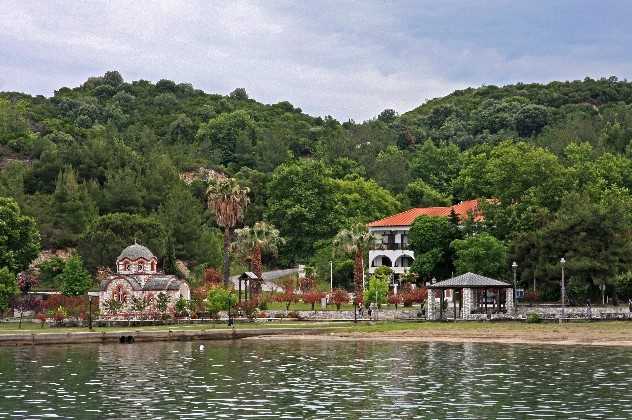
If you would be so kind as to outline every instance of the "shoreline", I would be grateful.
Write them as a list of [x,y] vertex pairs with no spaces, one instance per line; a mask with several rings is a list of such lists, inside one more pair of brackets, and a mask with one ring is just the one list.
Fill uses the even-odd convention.
[[490,337],[455,335],[408,336],[376,333],[350,334],[325,333],[316,335],[283,335],[247,337],[246,340],[278,341],[290,340],[309,341],[345,341],[419,343],[447,343],[456,344],[463,343],[496,344],[515,345],[513,344],[534,345],[586,346],[632,347],[632,340],[614,340],[572,339],[567,338],[549,339],[522,337]]
[[374,341],[407,342],[485,343],[539,345],[608,346],[632,347],[632,324],[625,321],[608,321],[596,323],[571,323],[557,324],[551,323],[531,324],[515,322],[469,322],[465,323],[405,322],[385,321],[367,324],[337,323],[305,323],[274,325],[238,324],[233,328],[204,325],[185,325],[157,327],[137,327],[105,328],[94,331],[78,328],[38,330],[10,330],[0,331],[0,346],[97,343],[129,343],[158,341],[225,340],[252,339],[267,340]]

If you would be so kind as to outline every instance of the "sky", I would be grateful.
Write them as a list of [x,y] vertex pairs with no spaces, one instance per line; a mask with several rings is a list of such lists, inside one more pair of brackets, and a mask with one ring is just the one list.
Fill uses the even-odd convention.
[[207,92],[226,94],[238,87],[244,87],[252,98],[265,103],[288,101],[312,115],[331,115],[342,121],[353,119],[358,122],[372,118],[388,107],[404,113],[430,99],[467,87],[616,76],[623,80],[632,76],[632,29],[632,2],[603,0],[459,1],[330,1],[326,0],[245,2],[239,1],[58,1],[0,0],[0,91],[15,91],[49,96],[62,86],[74,87],[109,70],[118,70],[126,81],[167,79],[188,83]]

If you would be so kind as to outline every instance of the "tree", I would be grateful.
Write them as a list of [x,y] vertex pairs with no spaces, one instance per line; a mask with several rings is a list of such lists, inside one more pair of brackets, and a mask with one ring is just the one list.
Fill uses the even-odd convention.
[[71,256],[66,262],[64,269],[60,275],[61,287],[60,291],[66,296],[77,296],[84,295],[89,290],[93,283],[90,275],[84,267],[83,262],[79,256]]
[[331,299],[331,302],[335,304],[338,311],[340,311],[341,305],[350,303],[349,302],[349,298],[350,300],[349,294],[346,290],[337,288],[332,291],[330,299]]
[[6,267],[10,273],[17,273],[27,268],[33,259],[38,255],[40,248],[40,237],[33,218],[23,215],[16,201],[10,198],[0,197],[0,267]]
[[455,268],[459,274],[471,272],[490,277],[497,278],[502,278],[506,274],[508,269],[507,262],[507,246],[496,238],[486,233],[470,236],[461,240],[458,239],[452,242],[451,246],[455,252]]
[[248,95],[245,88],[236,88],[229,94],[230,98],[238,100],[246,100],[248,99]]
[[145,245],[159,258],[165,255],[166,232],[158,220],[152,217],[144,217],[136,214],[118,213],[113,213],[96,218],[88,227],[82,236],[78,246],[78,250],[89,270],[93,272],[99,267],[113,267],[116,258],[123,249],[136,241]]
[[364,301],[367,303],[377,303],[378,306],[386,303],[389,287],[389,275],[385,272],[379,272],[377,271],[369,278],[367,290],[364,291]]
[[400,203],[393,196],[390,192],[380,186],[374,180],[366,180],[358,176],[349,175],[342,179],[331,179],[327,181],[331,184],[333,195],[332,200],[333,206],[331,217],[331,226],[337,230],[355,223],[365,223],[382,218],[395,213],[400,210]]
[[540,105],[530,104],[521,108],[517,113],[515,119],[516,129],[521,137],[527,137],[536,134],[538,134],[547,123],[549,119],[549,111],[547,107]]
[[378,240],[376,236],[368,231],[365,225],[357,224],[350,229],[344,229],[339,232],[334,239],[334,250],[338,250],[354,256],[354,283],[356,296],[361,296],[363,292],[363,266],[364,252]]
[[65,167],[58,175],[55,191],[53,195],[52,211],[54,231],[49,234],[57,246],[75,246],[86,227],[97,215],[97,208],[92,198],[89,194],[85,184],[79,184],[76,175],[76,171],[71,167]]
[[233,178],[217,178],[209,183],[206,194],[208,201],[208,205],[214,212],[216,221],[219,226],[224,228],[224,253],[223,264],[224,284],[227,286],[230,282],[230,255],[231,233],[234,228],[243,218],[245,210],[249,202],[248,192],[248,188],[242,188]]
[[168,235],[166,241],[166,253],[162,267],[166,274],[174,275],[178,275],[179,273],[177,266],[175,247],[172,239],[170,235]]
[[17,280],[15,274],[9,271],[8,267],[2,266],[4,267],[0,267],[0,316],[7,309],[12,298],[18,294],[19,290]]
[[313,254],[316,241],[329,238],[335,234],[331,221],[332,215],[333,189],[329,179],[330,170],[321,162],[310,160],[302,160],[285,163],[275,169],[268,184],[268,195],[267,210],[264,217],[279,228],[281,234],[287,241],[287,245],[280,249],[287,263],[295,263],[308,258]]
[[[277,254],[278,250],[278,246],[284,243],[284,239],[280,237],[279,231],[271,224],[266,222],[256,222],[252,228],[247,226],[242,229],[235,230],[236,240],[233,246],[244,259],[250,261],[251,269],[260,281],[263,275],[262,262],[262,253],[268,253]],[[254,293],[260,293],[260,282],[254,289]]]
[[453,254],[450,244],[453,240],[460,238],[460,232],[458,227],[451,222],[449,218],[445,217],[420,216],[414,221],[409,232],[409,243],[411,248],[415,253],[415,261],[410,269],[424,279],[429,280],[433,277],[442,278],[447,278],[453,271]]
[[302,298],[305,303],[311,304],[311,310],[314,311],[315,309],[315,304],[320,302],[322,298],[326,297],[325,296],[325,293],[314,290],[311,290],[307,291],[302,294]]
[[424,207],[447,206],[451,205],[451,201],[450,197],[444,195],[437,191],[420,179],[418,179],[409,183],[404,190],[404,195],[408,200],[411,207]]
[[218,313],[223,310],[228,310],[235,305],[237,301],[237,297],[233,291],[225,287],[218,286],[216,287],[212,287],[208,292],[206,303],[207,309],[213,317],[217,317]]

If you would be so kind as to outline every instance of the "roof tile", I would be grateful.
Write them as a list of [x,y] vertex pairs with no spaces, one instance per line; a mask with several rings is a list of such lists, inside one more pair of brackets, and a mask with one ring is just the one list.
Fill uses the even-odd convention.
[[479,220],[483,217],[478,213],[479,200],[468,200],[452,206],[444,207],[413,208],[403,212],[369,223],[368,227],[410,226],[418,216],[448,217],[452,210],[462,219],[466,217],[470,213],[474,213],[475,220]]

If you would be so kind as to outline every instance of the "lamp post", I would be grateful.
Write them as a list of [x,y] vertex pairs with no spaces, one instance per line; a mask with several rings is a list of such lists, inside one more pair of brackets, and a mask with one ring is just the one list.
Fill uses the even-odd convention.
[[518,265],[514,260],[511,267],[512,267],[513,272],[513,304],[514,308],[513,309],[515,315],[517,312],[516,291],[517,283],[517,271]]
[[562,310],[562,317],[564,314],[565,300],[565,273],[564,269],[566,261],[564,257],[563,256],[560,260],[561,268],[561,290]]
[[334,291],[333,290],[333,261],[329,261],[330,267],[330,292]]

